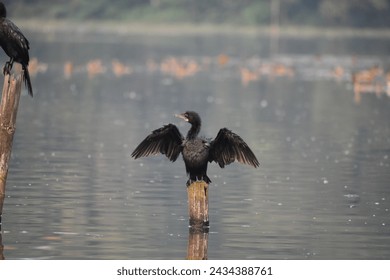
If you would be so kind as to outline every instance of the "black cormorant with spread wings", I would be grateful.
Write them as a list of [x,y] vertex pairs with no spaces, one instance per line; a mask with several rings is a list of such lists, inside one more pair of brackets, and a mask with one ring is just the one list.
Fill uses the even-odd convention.
[[29,96],[33,96],[32,86],[28,69],[29,59],[29,42],[19,29],[13,22],[6,18],[6,9],[3,3],[0,1],[0,45],[8,56],[11,58],[5,65],[3,70],[3,74],[9,74],[12,68],[14,62],[20,63],[24,72],[24,81],[28,89]]
[[155,155],[160,153],[166,155],[169,160],[174,161],[178,158],[179,154],[182,153],[189,179],[187,182],[188,187],[193,181],[202,180],[208,183],[212,183],[207,174],[207,168],[208,162],[216,161],[221,168],[235,161],[255,167],[259,167],[259,163],[255,155],[241,137],[226,128],[220,129],[215,139],[210,141],[206,139],[198,137],[201,126],[201,120],[198,114],[192,111],[188,111],[184,113],[176,116],[190,123],[191,127],[185,139],[174,124],[169,124],[155,130],[142,141],[137,147],[132,154],[135,159],[145,156]]

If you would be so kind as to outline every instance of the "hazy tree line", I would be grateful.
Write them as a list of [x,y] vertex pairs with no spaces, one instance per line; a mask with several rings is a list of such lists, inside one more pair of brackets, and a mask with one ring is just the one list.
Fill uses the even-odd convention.
[[155,22],[184,22],[197,23],[202,22],[222,24],[261,25],[268,25],[272,19],[283,25],[306,25],[332,27],[368,27],[383,28],[390,27],[390,0],[385,0],[10,0],[4,1],[9,10],[9,14],[15,17],[38,18],[75,19],[97,19],[120,20]]

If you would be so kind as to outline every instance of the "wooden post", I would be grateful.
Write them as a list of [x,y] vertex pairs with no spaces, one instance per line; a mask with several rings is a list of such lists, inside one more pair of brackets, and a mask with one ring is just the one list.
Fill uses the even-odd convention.
[[189,235],[187,253],[187,259],[190,260],[207,260],[208,258],[207,252],[208,248],[208,233],[209,229],[207,228],[195,228],[191,227],[189,230]]
[[5,194],[5,188],[8,170],[8,162],[10,158],[11,153],[17,113],[21,91],[22,75],[18,75],[16,79],[13,75],[6,74],[4,78],[4,82],[1,100],[0,109],[0,228],[1,226],[1,219]]
[[208,201],[208,184],[203,181],[196,181],[191,184],[187,189],[188,199],[189,223],[191,227],[196,228],[206,228],[209,226]]

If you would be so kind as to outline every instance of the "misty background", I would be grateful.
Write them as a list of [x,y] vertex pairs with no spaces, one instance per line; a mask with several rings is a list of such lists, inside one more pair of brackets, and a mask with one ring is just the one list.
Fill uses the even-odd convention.
[[386,0],[350,0],[346,1],[326,0],[246,0],[239,1],[231,0],[140,0],[114,0],[110,1],[100,0],[71,0],[67,1],[61,0],[21,0],[19,1],[3,1],[7,7],[10,15],[20,18],[53,19],[94,20],[109,20],[145,22],[154,23],[205,23],[260,26],[269,24],[271,20],[279,22],[281,26],[295,25],[300,26],[305,25],[319,27],[330,27],[337,28],[341,27],[362,28],[388,28],[390,24],[390,2]]

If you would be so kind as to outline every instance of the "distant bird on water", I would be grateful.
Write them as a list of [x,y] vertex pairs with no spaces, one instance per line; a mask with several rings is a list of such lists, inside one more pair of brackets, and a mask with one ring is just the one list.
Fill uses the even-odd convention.
[[29,73],[28,69],[29,59],[29,42],[19,29],[13,22],[6,18],[6,8],[2,2],[0,2],[0,45],[8,56],[11,58],[6,63],[3,70],[3,74],[9,74],[15,61],[21,64],[24,71],[24,81],[28,89],[29,96],[33,96],[33,92]]
[[212,183],[207,174],[207,168],[208,162],[216,161],[221,168],[235,161],[255,167],[259,167],[259,163],[255,155],[241,137],[226,128],[220,129],[215,139],[210,141],[206,139],[198,137],[201,126],[201,120],[198,114],[192,111],[189,111],[175,116],[180,118],[190,123],[191,127],[185,139],[174,124],[169,124],[155,130],[142,141],[137,147],[131,155],[136,159],[140,157],[159,154],[160,153],[166,155],[168,159],[174,162],[178,157],[181,152],[186,166],[186,171],[189,176],[187,183],[188,187],[193,181],[202,180],[208,183]]

